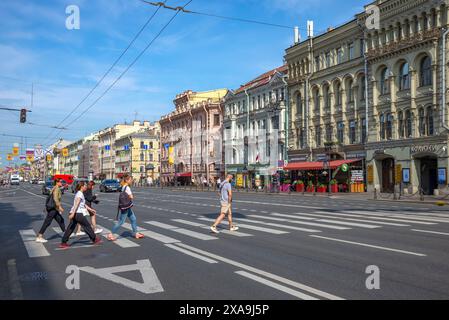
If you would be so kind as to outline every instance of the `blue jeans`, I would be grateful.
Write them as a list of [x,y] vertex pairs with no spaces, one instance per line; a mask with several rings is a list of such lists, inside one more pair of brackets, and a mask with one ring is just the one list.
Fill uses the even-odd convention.
[[134,235],[134,237],[137,232],[137,222],[136,217],[133,212],[131,208],[128,209],[120,212],[119,221],[115,224],[111,231],[112,234],[116,234],[117,230],[122,226],[126,219],[126,217],[128,217],[131,223],[133,235]]

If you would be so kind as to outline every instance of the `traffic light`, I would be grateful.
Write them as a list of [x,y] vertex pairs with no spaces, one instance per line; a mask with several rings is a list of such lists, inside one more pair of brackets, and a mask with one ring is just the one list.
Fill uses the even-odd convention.
[[25,123],[26,121],[26,116],[27,110],[25,109],[21,109],[20,114],[20,123]]

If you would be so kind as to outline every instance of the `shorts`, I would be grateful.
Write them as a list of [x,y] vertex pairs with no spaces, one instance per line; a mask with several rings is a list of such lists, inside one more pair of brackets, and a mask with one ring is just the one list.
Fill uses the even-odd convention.
[[221,205],[221,209],[220,213],[224,214],[228,214],[231,208],[231,204],[230,203],[226,203],[222,202]]

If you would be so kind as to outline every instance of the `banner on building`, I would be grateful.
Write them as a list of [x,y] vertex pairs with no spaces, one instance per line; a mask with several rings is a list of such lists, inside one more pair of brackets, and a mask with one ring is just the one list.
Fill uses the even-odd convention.
[[21,160],[25,160],[26,159],[26,155],[20,155],[19,158]]
[[367,168],[367,178],[368,184],[373,184],[374,182],[374,174],[373,165],[368,165]]
[[19,156],[19,147],[14,146],[12,150],[12,154],[14,157]]
[[28,154],[26,155],[26,159],[28,162],[32,162],[34,159],[34,153],[32,154]]
[[395,166],[395,180],[396,184],[400,184],[402,181],[402,165],[399,164]]
[[34,154],[35,158],[43,158],[44,155],[43,150],[41,145],[35,145]]
[[46,156],[46,160],[49,162],[50,161],[52,161],[52,155],[51,154],[47,154]]
[[7,154],[7,161],[12,161],[13,159],[13,155],[11,154]]
[[64,157],[68,157],[69,156],[69,152],[68,148],[63,148],[62,151],[62,156]]
[[173,165],[174,163],[174,147],[172,146],[170,147],[169,148],[169,165]]
[[236,177],[236,186],[239,187],[243,187],[243,174],[237,174]]

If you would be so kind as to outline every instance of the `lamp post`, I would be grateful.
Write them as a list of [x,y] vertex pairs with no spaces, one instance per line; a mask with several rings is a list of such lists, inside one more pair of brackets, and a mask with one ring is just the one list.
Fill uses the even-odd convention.
[[328,172],[328,194],[330,197],[331,193],[331,177],[332,179],[331,172],[331,165],[330,167],[331,154],[333,143],[331,142],[327,142],[329,143],[325,144],[326,156],[327,157],[326,160],[324,168],[326,170],[327,168]]

